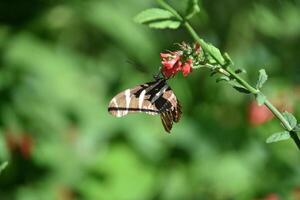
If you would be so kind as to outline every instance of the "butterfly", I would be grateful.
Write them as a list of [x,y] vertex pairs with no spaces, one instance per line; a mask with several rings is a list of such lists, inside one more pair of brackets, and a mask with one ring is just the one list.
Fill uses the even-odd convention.
[[143,112],[151,115],[155,115],[160,114],[161,120],[163,125],[166,132],[170,133],[174,122],[176,123],[180,120],[182,112],[180,103],[174,93],[170,87],[167,83],[165,78],[155,77],[154,81],[138,85],[134,87],[121,92],[114,97],[113,97],[108,106],[108,110],[113,116],[120,117],[124,116],[130,113]]

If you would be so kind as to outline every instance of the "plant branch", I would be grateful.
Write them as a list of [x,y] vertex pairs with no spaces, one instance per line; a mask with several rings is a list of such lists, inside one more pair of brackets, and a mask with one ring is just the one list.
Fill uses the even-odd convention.
[[163,0],[157,0],[157,2],[160,6],[164,8],[173,14],[179,21],[183,21],[184,20],[182,16],[171,6]]
[[267,99],[266,99],[264,104],[268,107],[268,108],[282,123],[286,130],[290,132],[291,130],[292,132],[292,128],[289,123],[284,117],[272,103]]
[[[234,64],[230,63],[229,62],[230,66],[225,60],[224,57],[219,58],[215,57],[208,44],[202,39],[199,36],[193,28],[186,19],[179,14],[176,10],[163,0],[157,0],[158,3],[164,8],[172,13],[184,26],[191,35],[195,41],[199,43],[204,52],[208,53],[222,68],[223,72],[222,74],[226,74],[224,71],[240,84],[244,87],[251,93],[254,95],[256,95],[261,92],[257,89],[253,87],[247,82],[237,74],[234,71],[231,67]],[[300,140],[296,132],[292,130],[292,128],[289,123],[273,104],[270,101],[266,99],[264,103],[270,111],[274,114],[277,119],[281,121],[281,122],[285,128],[290,134],[292,138],[296,144],[299,150],[300,150]],[[220,71],[217,72],[221,73]]]
[[290,131],[290,133],[289,131],[290,135],[294,141],[298,148],[299,150],[300,148],[300,141],[298,136],[296,132],[294,131]]

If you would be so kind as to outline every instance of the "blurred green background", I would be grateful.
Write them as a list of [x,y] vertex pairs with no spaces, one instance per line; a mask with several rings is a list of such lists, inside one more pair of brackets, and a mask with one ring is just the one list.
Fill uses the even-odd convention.
[[[157,6],[153,0],[84,0],[48,0],[1,0],[0,8],[0,162],[9,161],[9,165],[0,175],[0,200],[71,200],[78,199],[97,200],[180,200],[184,199],[215,200],[259,200],[300,200],[300,153],[293,142],[289,140],[274,144],[266,144],[265,140],[271,133],[282,130],[278,121],[270,118],[270,114],[262,107],[257,107],[252,98],[238,93],[227,85],[215,82],[205,70],[196,71],[186,78],[179,75],[168,82],[183,105],[183,116],[181,121],[173,126],[172,134],[168,135],[164,131],[159,118],[142,114],[135,114],[120,118],[115,118],[107,113],[107,104],[115,94],[134,85],[151,80],[160,65],[159,52],[177,49],[174,44],[182,41],[193,42],[185,30],[152,30],[133,22],[132,18],[143,9]],[[230,54],[236,65],[245,68],[248,72],[244,77],[254,84],[260,68],[265,68],[270,76],[264,91],[273,103],[282,110],[292,111],[300,120],[300,0],[251,0],[245,1],[231,0],[215,1],[203,0],[200,5],[202,10],[191,22],[202,38]],[[185,10],[185,0],[172,0],[173,5],[179,10]]]

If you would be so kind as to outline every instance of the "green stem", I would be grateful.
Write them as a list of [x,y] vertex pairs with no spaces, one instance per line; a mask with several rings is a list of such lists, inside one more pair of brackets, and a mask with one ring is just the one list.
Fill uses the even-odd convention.
[[253,94],[256,94],[260,91],[256,89],[249,84],[243,79],[238,75],[229,67],[227,67],[226,70],[234,79],[248,90]]
[[216,57],[210,52],[209,45],[202,39],[201,39],[193,28],[188,22],[189,21],[184,21],[184,23],[183,23],[186,29],[187,29],[194,39],[194,40],[198,42],[203,50],[204,51],[208,53],[210,53],[210,54],[219,64],[223,66],[225,64],[224,59],[220,59]]
[[[255,95],[259,93],[260,91],[249,84],[246,81],[233,71],[231,67],[229,67],[233,65],[228,66],[224,59],[216,58],[206,42],[202,39],[199,36],[193,28],[185,18],[181,16],[178,12],[163,0],[157,0],[158,3],[164,8],[172,13],[178,20],[182,22],[184,26],[191,35],[195,41],[199,43],[204,51],[214,58],[217,62],[224,70],[228,72],[231,77],[248,90],[253,94]],[[289,123],[273,104],[266,99],[264,103],[267,107],[281,122],[285,128],[287,130],[288,130],[292,138],[296,144],[299,150],[300,150],[300,140],[296,132],[293,131],[292,128]]]
[[176,10],[163,0],[157,0],[157,3],[162,7],[171,12],[179,21],[183,21],[184,20],[183,18]]
[[292,128],[289,123],[284,117],[272,103],[267,99],[266,99],[264,103],[275,116],[281,121],[283,125],[286,129],[286,130],[290,132],[291,130],[292,132]]
[[298,148],[299,150],[300,148],[300,141],[298,136],[296,132],[295,131],[291,131],[289,132],[292,138],[296,144]]

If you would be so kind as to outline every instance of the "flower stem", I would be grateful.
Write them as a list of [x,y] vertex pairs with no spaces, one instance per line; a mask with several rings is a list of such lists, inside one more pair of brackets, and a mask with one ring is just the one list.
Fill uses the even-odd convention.
[[291,130],[292,132],[292,128],[289,123],[278,110],[267,98],[264,103],[268,108],[282,123],[286,130],[290,132]]
[[[181,21],[184,26],[191,35],[195,41],[199,43],[204,51],[214,58],[219,65],[235,80],[244,87],[251,93],[255,95],[261,92],[260,91],[252,86],[237,74],[235,73],[231,67],[226,64],[224,57],[223,59],[215,57],[208,44],[202,39],[199,36],[193,28],[186,19],[179,14],[176,10],[163,0],[157,0],[158,3],[164,8],[169,11],[180,21]],[[273,104],[267,99],[266,99],[264,103],[270,111],[274,114],[277,119],[281,121],[281,122],[285,128],[290,134],[292,138],[296,144],[299,150],[300,150],[300,140],[296,132],[292,130],[292,128],[289,123]]]
[[296,132],[295,131],[291,131],[289,132],[291,136],[298,148],[299,150],[300,148],[300,141],[298,136]]
[[248,90],[253,94],[255,94],[259,93],[259,90],[256,89],[249,84],[243,79],[238,75],[229,67],[227,67],[226,70],[234,79]]
[[157,3],[161,5],[160,6],[164,8],[173,14],[179,21],[183,21],[184,20],[183,18],[176,10],[163,0],[157,0]]

